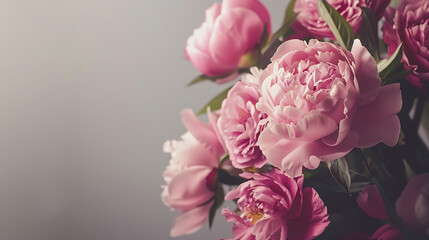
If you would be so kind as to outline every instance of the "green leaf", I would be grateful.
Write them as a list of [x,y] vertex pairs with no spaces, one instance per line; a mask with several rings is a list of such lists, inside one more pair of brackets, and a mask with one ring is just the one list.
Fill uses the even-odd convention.
[[209,212],[209,227],[211,230],[211,226],[212,227],[215,215],[217,209],[221,207],[224,201],[224,198],[225,196],[223,188],[221,184],[218,184],[215,195],[215,200]]
[[261,37],[259,43],[259,47],[262,48],[268,39],[268,35],[269,35],[267,31],[268,22],[265,22],[262,36]]
[[[391,84],[397,82],[401,80],[407,75],[411,73],[413,71],[410,69],[406,70],[404,70],[399,72],[390,74],[390,76],[386,77],[382,83],[382,85],[386,85]],[[400,64],[399,67],[399,69],[403,69],[403,64]]]
[[365,46],[375,59],[376,59],[377,62],[380,58],[378,34],[378,28],[377,30],[378,23],[376,18],[374,14],[371,9],[365,7],[361,7],[362,11],[362,21],[360,31],[360,38],[362,42],[363,46]]
[[403,46],[402,42],[397,48],[394,53],[393,55],[386,59],[381,60],[377,65],[379,75],[383,83],[390,75],[391,75],[397,71],[401,61],[403,53],[402,50],[402,44]]
[[284,17],[283,24],[285,24],[288,20],[288,19],[292,17],[297,14],[293,11],[296,0],[291,0],[287,7],[285,14],[285,19]]
[[207,112],[207,107],[211,107],[209,108],[213,111],[220,109],[223,101],[226,98],[229,91],[232,87],[233,86],[231,86],[216,96],[207,103],[198,113],[198,116]]
[[192,81],[187,84],[187,86],[191,86],[198,83],[208,80],[213,81],[216,79],[214,78],[203,74],[194,79]]
[[342,158],[328,162],[327,163],[328,168],[335,181],[347,192],[347,194],[351,196],[350,192],[351,178],[351,177],[349,169],[346,158]]
[[352,46],[355,38],[355,34],[349,23],[343,18],[337,10],[324,0],[318,0],[318,11],[323,20],[327,23],[333,34],[340,45],[342,47],[350,51]]

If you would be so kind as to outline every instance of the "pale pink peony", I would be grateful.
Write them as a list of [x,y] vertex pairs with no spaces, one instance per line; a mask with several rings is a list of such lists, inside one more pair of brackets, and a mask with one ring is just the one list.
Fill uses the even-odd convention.
[[376,231],[369,239],[370,240],[405,240],[404,236],[402,234],[398,229],[393,226],[389,224],[385,224]]
[[374,185],[366,185],[359,194],[357,199],[357,203],[362,210],[368,215],[376,219],[388,219],[389,217],[387,212],[382,198],[376,186]]
[[396,115],[401,108],[402,102],[399,84],[392,84],[381,87],[375,60],[361,44],[359,40],[355,40],[351,53],[332,43],[318,41],[313,39],[307,45],[304,41],[296,40],[290,40],[281,44],[272,58],[272,62],[262,73],[260,79],[261,96],[256,108],[267,115],[268,124],[260,135],[258,143],[269,163],[286,171],[287,174],[293,177],[301,175],[303,166],[312,170],[318,166],[320,161],[330,161],[344,156],[355,147],[369,147],[381,142],[393,147],[397,142],[400,130],[400,122]]
[[268,173],[264,174],[254,173],[244,173],[240,176],[253,179],[241,184],[237,189],[231,191],[226,195],[225,199],[230,200],[238,198],[237,204],[241,213],[239,215],[228,209],[223,209],[222,213],[229,222],[233,222],[234,239],[247,240],[265,240],[269,239],[284,240],[303,240],[312,239],[322,234],[329,223],[327,209],[317,193],[313,188],[302,188],[303,176],[293,179],[285,175],[283,171],[275,169]]
[[219,129],[223,138],[231,160],[234,167],[241,169],[251,167],[261,168],[266,163],[266,159],[256,143],[260,133],[264,128],[264,124],[259,123],[267,116],[258,111],[255,106],[260,97],[259,87],[258,82],[260,70],[256,68],[251,68],[252,74],[248,74],[244,75],[241,82],[237,82],[228,93],[227,98],[222,102],[221,115],[218,122]]
[[[323,20],[319,14],[317,6],[317,0],[296,0],[294,11],[297,13],[299,13],[293,26],[294,30],[298,32],[307,32],[311,36],[318,38],[328,37],[332,39],[336,39],[335,38],[326,22]],[[347,21],[353,29],[356,34],[359,30],[360,26],[362,17],[361,18],[362,12],[361,7],[367,7],[366,0],[327,0],[327,2],[337,10]]]
[[429,173],[425,173],[416,176],[409,182],[401,194],[397,201],[395,206],[397,214],[403,221],[406,226],[416,232],[429,235]]
[[266,8],[257,0],[224,0],[222,4],[216,3],[206,10],[206,20],[193,34],[188,40],[185,48],[185,52],[188,58],[198,70],[204,74],[211,76],[216,76],[225,74],[234,70],[237,68],[243,55],[251,51],[257,47],[263,33],[265,24],[267,24],[267,30],[270,34],[270,17]]
[[165,205],[182,212],[175,220],[174,225],[169,234],[174,237],[185,234],[190,234],[200,229],[208,217],[209,211],[213,202],[203,205],[214,196],[213,185],[212,179],[208,178],[213,169],[217,167],[223,154],[225,153],[223,146],[219,140],[215,129],[218,116],[209,113],[210,125],[203,124],[189,109],[182,112],[183,121],[188,130],[182,137],[181,141],[167,141],[164,145],[164,151],[171,154],[171,161],[162,175],[167,185],[163,185],[162,199]]
[[425,0],[402,0],[396,10],[392,8],[388,8],[385,16],[386,20],[383,29],[383,37],[384,41],[388,46],[388,53],[390,57],[402,41],[403,43],[403,56],[402,61],[404,62],[407,69],[413,69],[413,73],[407,75],[407,80],[414,85],[424,89],[423,82],[429,83],[429,1]]

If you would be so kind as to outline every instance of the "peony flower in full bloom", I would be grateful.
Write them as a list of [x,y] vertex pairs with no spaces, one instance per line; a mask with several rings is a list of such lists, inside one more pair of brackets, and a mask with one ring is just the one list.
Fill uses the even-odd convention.
[[384,41],[388,46],[388,52],[389,56],[393,54],[402,41],[403,44],[403,56],[402,61],[404,62],[407,69],[412,69],[414,73],[406,75],[407,81],[420,88],[424,88],[422,81],[423,82],[429,83],[429,1],[425,0],[402,0],[396,10],[392,8],[387,8],[385,17],[386,19],[383,29],[383,37]]
[[188,132],[183,135],[181,141],[167,141],[164,145],[164,151],[171,154],[171,159],[169,164],[163,174],[166,185],[163,185],[162,199],[165,205],[182,212],[176,219],[170,233],[171,237],[192,233],[200,229],[208,217],[213,202],[203,205],[207,202],[215,195],[213,187],[214,184],[209,176],[213,169],[217,167],[222,156],[225,152],[216,132],[216,123],[218,116],[209,113],[210,125],[203,124],[190,110],[184,110],[182,113],[184,125],[188,128]]
[[209,76],[219,76],[230,72],[236,69],[239,65],[242,57],[256,48],[260,40],[263,33],[265,24],[267,24],[267,30],[269,34],[271,27],[270,16],[266,8],[257,0],[224,0],[222,4],[216,3],[211,6],[206,12],[206,20],[193,34],[187,41],[185,52],[187,57],[200,72]]
[[229,222],[233,222],[234,239],[247,240],[265,240],[269,239],[284,240],[288,239],[293,240],[312,239],[322,234],[329,223],[327,209],[317,193],[313,188],[302,188],[303,176],[293,179],[285,175],[283,171],[275,169],[270,172],[265,174],[253,173],[244,173],[240,176],[253,179],[241,184],[237,189],[231,191],[226,195],[225,199],[229,200],[238,199],[237,203],[240,211],[240,215],[228,209],[223,209],[222,213]]
[[260,133],[263,129],[265,125],[260,122],[267,116],[258,111],[255,105],[258,101],[260,97],[259,87],[258,83],[260,71],[256,68],[251,68],[252,74],[248,74],[244,75],[242,81],[236,83],[228,93],[227,98],[222,102],[221,115],[218,122],[218,126],[230,156],[233,166],[239,169],[253,167],[260,168],[266,163],[266,159],[257,145],[257,141]]
[[358,197],[356,201],[359,206],[365,213],[373,218],[378,219],[388,219],[389,217],[387,212],[382,198],[376,186],[374,185],[368,185],[363,188]]
[[397,214],[403,221],[406,226],[416,232],[429,235],[429,173],[425,173],[416,176],[408,183],[398,199],[395,206]]
[[[299,13],[293,26],[294,30],[298,32],[307,32],[311,36],[317,38],[330,37],[328,38],[335,39],[335,38],[326,22],[323,20],[319,14],[317,4],[317,0],[296,0],[294,8],[294,12]],[[359,30],[360,26],[362,17],[361,18],[362,12],[361,7],[367,7],[365,0],[356,0],[352,1],[344,0],[327,0],[327,2],[339,12],[349,23],[353,29],[356,34]]]
[[359,40],[355,40],[351,53],[332,43],[318,41],[313,39],[308,43],[298,40],[290,40],[281,44],[272,58],[272,62],[263,72],[260,77],[260,85],[261,97],[256,106],[262,113],[266,113],[268,124],[260,135],[258,143],[268,162],[275,166],[284,170],[292,177],[299,176],[302,172],[302,166],[313,170],[318,166],[320,161],[330,161],[344,156],[355,147],[369,147],[381,142],[393,147],[397,142],[400,130],[400,123],[396,114],[400,111],[402,104],[401,93],[398,84],[387,85],[382,88],[375,61]]

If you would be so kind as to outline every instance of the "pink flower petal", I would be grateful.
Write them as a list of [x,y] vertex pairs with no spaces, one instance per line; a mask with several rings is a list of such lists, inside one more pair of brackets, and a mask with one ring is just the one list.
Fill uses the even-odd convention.
[[206,221],[208,217],[210,209],[213,203],[209,203],[200,207],[197,207],[190,210],[182,213],[175,219],[173,227],[170,232],[170,236],[173,237],[181,236],[181,235],[194,233],[200,229]]
[[389,217],[385,207],[384,203],[380,194],[376,186],[374,185],[368,185],[363,188],[356,201],[360,208],[368,215],[376,219],[388,219]]

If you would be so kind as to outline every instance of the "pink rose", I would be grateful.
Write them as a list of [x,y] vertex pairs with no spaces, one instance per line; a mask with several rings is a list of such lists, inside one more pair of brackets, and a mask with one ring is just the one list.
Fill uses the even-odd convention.
[[368,215],[376,219],[388,219],[389,217],[387,212],[382,198],[376,186],[374,185],[366,185],[362,190],[359,195],[357,199],[357,203],[362,210]]
[[409,82],[418,87],[423,88],[423,82],[429,83],[429,43],[428,39],[429,33],[429,1],[425,0],[402,0],[396,11],[392,8],[388,8],[385,16],[386,20],[383,29],[383,37],[385,42],[388,46],[388,53],[390,57],[394,52],[401,42],[403,42],[403,56],[402,60],[405,64],[405,67],[409,69],[413,69],[413,74],[408,74],[407,79]]
[[403,221],[406,226],[416,232],[423,234],[429,234],[429,173],[425,173],[416,176],[409,182],[401,194],[397,201],[395,206],[397,214]]
[[294,177],[302,174],[302,166],[313,170],[318,166],[320,161],[330,161],[344,156],[355,147],[369,147],[381,142],[393,147],[397,142],[400,130],[400,122],[396,115],[401,108],[402,102],[399,84],[392,84],[381,87],[376,62],[358,40],[355,40],[351,53],[332,43],[318,41],[313,39],[307,45],[305,41],[295,40],[290,40],[281,44],[272,58],[272,62],[262,73],[260,79],[261,98],[257,104],[257,109],[266,114],[268,123],[260,135],[258,143],[268,162],[275,166],[285,170],[288,175]]
[[264,174],[254,173],[244,173],[240,176],[253,179],[241,184],[237,189],[231,191],[226,195],[225,199],[230,200],[238,198],[237,204],[241,213],[240,215],[228,209],[223,209],[222,213],[226,217],[227,221],[234,223],[234,239],[247,240],[265,240],[270,239],[287,240],[285,239],[293,240],[312,239],[322,234],[329,223],[327,209],[317,193],[313,188],[306,188],[302,189],[303,177],[301,176],[295,179],[290,178],[277,168],[269,173]]
[[[308,32],[312,37],[319,38],[328,37],[332,39],[336,39],[335,38],[326,22],[323,20],[319,14],[317,6],[317,0],[296,0],[294,11],[297,13],[299,13],[293,26],[294,30],[298,32]],[[359,30],[361,22],[361,18],[362,12],[361,7],[366,7],[366,0],[327,0],[327,2],[337,10],[347,21],[351,26],[356,34]]]
[[162,199],[165,205],[182,212],[176,219],[170,233],[173,237],[185,234],[190,234],[200,229],[208,217],[209,211],[213,203],[202,205],[214,196],[213,185],[209,176],[213,169],[217,167],[223,154],[225,153],[215,131],[217,116],[209,113],[210,125],[207,125],[202,122],[193,114],[191,110],[184,110],[182,113],[184,125],[188,128],[188,132],[183,135],[181,141],[167,141],[164,145],[164,151],[171,154],[171,161],[162,175],[167,185],[163,185]]
[[370,240],[405,240],[405,239],[401,232],[393,226],[389,224],[386,224],[379,228],[369,239]]
[[251,68],[253,75],[250,74],[244,75],[241,82],[237,82],[229,92],[227,98],[222,102],[221,115],[218,122],[219,129],[224,140],[230,156],[233,166],[240,169],[251,167],[261,168],[266,163],[266,159],[256,143],[260,133],[265,126],[259,122],[267,116],[258,111],[255,106],[260,97],[258,81],[260,71],[256,68]]
[[198,70],[204,74],[211,76],[216,76],[228,73],[236,69],[240,62],[241,57],[255,48],[258,44],[263,33],[265,24],[267,24],[268,33],[270,33],[270,17],[266,8],[257,0],[224,0],[222,4],[216,3],[206,10],[206,20],[193,34],[188,40],[185,48],[185,52],[188,58]]

